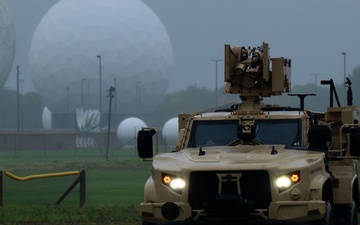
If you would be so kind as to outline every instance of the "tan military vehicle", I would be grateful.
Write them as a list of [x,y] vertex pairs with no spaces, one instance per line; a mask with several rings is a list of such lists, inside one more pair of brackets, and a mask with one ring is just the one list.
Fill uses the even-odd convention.
[[351,105],[351,81],[347,82],[349,88],[348,107],[333,107],[333,95],[338,100],[332,79],[321,83],[330,85],[331,97],[330,106],[325,113],[312,112],[303,109],[305,95],[297,95],[300,99],[301,105],[300,109],[261,104],[261,98],[290,92],[291,70],[291,60],[286,58],[269,58],[269,44],[263,43],[261,47],[251,48],[225,46],[225,93],[239,94],[242,102],[229,108],[201,114],[180,114],[178,143],[174,152],[158,154],[153,157],[152,139],[157,130],[150,128],[143,128],[138,134],[138,152],[140,157],[145,159],[152,158],[152,175],[145,184],[144,201],[140,207],[143,224],[237,224],[323,224],[354,225],[358,223],[357,215],[359,203],[359,185],[355,167],[360,151],[360,129],[358,124],[359,114],[356,107]]

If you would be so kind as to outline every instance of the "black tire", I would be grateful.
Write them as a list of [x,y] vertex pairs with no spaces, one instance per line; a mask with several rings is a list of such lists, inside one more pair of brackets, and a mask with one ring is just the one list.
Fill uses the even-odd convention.
[[357,209],[354,199],[351,204],[340,204],[336,205],[337,224],[341,225],[343,224],[354,225],[358,225],[358,220]]
[[320,224],[323,225],[335,225],[335,222],[333,210],[331,203],[328,200],[326,203],[326,213],[324,218]]

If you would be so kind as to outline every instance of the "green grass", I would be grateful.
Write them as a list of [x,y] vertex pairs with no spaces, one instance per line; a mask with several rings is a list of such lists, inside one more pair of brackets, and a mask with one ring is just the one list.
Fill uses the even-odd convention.
[[142,201],[143,197],[143,191],[144,185],[150,173],[149,170],[145,172],[141,170],[137,171],[138,170],[130,171],[121,171],[121,174],[117,171],[108,171],[104,173],[100,171],[89,171],[87,174],[87,205],[98,205],[117,204],[121,205],[138,204]]
[[62,205],[58,206],[46,204],[42,205],[15,204],[4,204],[0,211],[0,224],[109,224],[140,224],[140,219],[138,208],[143,199],[143,191],[144,185],[150,174],[151,162],[144,162],[138,158],[134,149],[112,150],[107,162],[103,152],[98,149],[68,149],[66,150],[28,151],[12,152],[0,152],[0,170],[7,171],[21,177],[30,175],[78,170],[85,170],[86,174],[86,201],[85,206],[81,208],[77,205]]
[[88,206],[81,208],[70,207],[48,206],[17,207],[11,207],[0,209],[0,224],[50,224],[54,225],[59,224],[77,224],[81,225],[100,224],[105,224],[137,225],[142,223],[138,211],[138,207],[133,205],[125,206],[110,205],[108,206],[100,206],[96,207],[92,206]]

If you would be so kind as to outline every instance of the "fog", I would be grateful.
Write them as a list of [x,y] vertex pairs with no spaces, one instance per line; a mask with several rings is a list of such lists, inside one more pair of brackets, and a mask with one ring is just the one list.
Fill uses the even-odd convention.
[[[357,11],[360,5],[358,1],[341,2],[334,0],[328,1],[322,0],[314,2],[310,1],[292,2],[278,0],[274,1],[256,1],[244,2],[233,0],[224,1],[208,0],[191,1],[187,0],[180,1],[172,0],[146,0],[142,1],[153,10],[163,23],[169,35],[172,47],[174,60],[171,70],[171,80],[163,102],[155,110],[152,114],[145,119],[147,124],[162,127],[165,122],[181,113],[202,111],[208,108],[213,108],[215,104],[222,105],[240,101],[238,96],[222,95],[222,88],[224,84],[223,73],[223,44],[253,46],[259,46],[263,42],[269,43],[271,57],[286,57],[292,59],[292,77],[291,84],[293,92],[300,93],[316,93],[318,97],[307,97],[305,106],[320,111],[324,111],[328,104],[328,87],[320,87],[320,80],[333,78],[338,87],[339,94],[343,106],[345,102],[343,82],[345,77],[356,76],[352,71],[360,65],[357,55],[360,50],[358,42],[360,38],[360,31],[356,26],[356,22],[360,20],[360,15]],[[6,129],[13,129],[17,127],[18,122],[16,117],[10,115],[16,114],[16,66],[20,65],[22,82],[21,97],[23,114],[21,127],[27,129],[37,129],[42,128],[41,115],[44,105],[36,95],[31,76],[31,69],[29,63],[29,48],[36,27],[46,13],[59,0],[34,0],[30,1],[22,0],[8,0],[8,5],[13,17],[16,33],[16,50],[13,68],[5,85],[5,93],[1,96],[12,96],[1,99],[8,104],[3,104],[1,128]],[[285,94],[282,98],[277,97],[263,101],[267,103],[298,106],[300,101],[295,97],[290,97]],[[112,119],[111,127],[115,129],[124,118],[115,115]],[[72,121],[71,129],[76,129],[75,122],[72,118],[76,115],[70,115],[67,119]],[[219,102],[215,103],[215,90],[218,94]],[[177,103],[173,104],[173,99],[178,99]],[[108,118],[105,112],[104,118]],[[360,84],[356,81],[354,85]]]
[[[172,70],[172,79],[168,89],[169,93],[185,89],[190,85],[194,84],[211,89],[215,89],[215,63],[210,59],[223,59],[223,44],[253,46],[259,46],[263,42],[270,43],[271,57],[285,57],[293,59],[292,78],[292,86],[316,82],[313,74],[321,73],[320,79],[326,79],[333,78],[336,83],[342,82],[344,75],[344,57],[340,52],[346,52],[346,75],[360,63],[358,59],[360,32],[356,24],[360,19],[360,15],[357,11],[360,7],[360,1],[349,1],[343,2],[334,0],[304,1],[294,1],[290,2],[281,0],[271,1],[250,1],[246,2],[233,0],[226,1],[204,0],[193,1],[189,0],[178,1],[174,0],[147,0],[143,2],[153,9],[163,23],[170,37],[174,54],[174,62]],[[28,61],[29,47],[32,36],[37,25],[45,13],[58,1],[54,0],[34,0],[30,1],[22,0],[10,0],[8,4],[14,19],[16,34],[16,54],[11,74],[5,86],[14,89],[15,85],[16,66],[20,65],[24,81],[24,91],[32,91],[33,89]],[[220,62],[218,69],[219,73],[218,80],[219,85],[223,82],[222,72],[224,67]]]

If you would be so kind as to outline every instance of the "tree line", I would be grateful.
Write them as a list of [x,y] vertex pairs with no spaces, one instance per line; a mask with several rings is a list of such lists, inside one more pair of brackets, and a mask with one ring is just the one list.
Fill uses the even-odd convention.
[[[224,105],[240,103],[239,95],[223,94],[223,89],[221,86],[215,94],[215,90],[210,90],[204,87],[199,87],[196,85],[191,85],[184,90],[172,93],[168,93],[164,98],[162,102],[152,113],[152,124],[159,127],[163,126],[167,121],[181,113],[199,112],[208,109],[220,108]],[[20,96],[20,127],[27,129],[42,129],[42,113],[44,105],[38,95],[34,92],[28,92]],[[330,104],[330,87],[318,84],[308,84],[304,85],[296,85],[292,87],[291,93],[304,94],[316,94],[316,96],[309,96],[305,98],[305,109],[310,109],[314,111],[325,111]],[[17,115],[17,95],[16,91],[4,88],[0,90],[0,129],[16,129],[18,120]],[[275,104],[285,106],[300,107],[300,100],[295,96],[290,96],[285,93],[283,95],[269,98],[263,100],[264,104]],[[353,105],[360,105],[360,87],[360,70],[360,66],[357,66],[348,77],[352,81],[353,100]],[[346,96],[347,88],[342,84],[336,84],[337,93],[342,106],[346,106]]]

